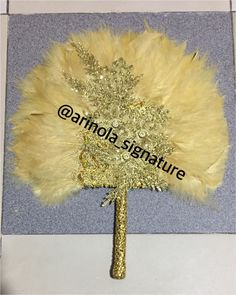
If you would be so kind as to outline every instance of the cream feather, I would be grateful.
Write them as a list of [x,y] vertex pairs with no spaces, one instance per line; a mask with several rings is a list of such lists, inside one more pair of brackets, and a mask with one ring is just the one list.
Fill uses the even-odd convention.
[[32,186],[34,192],[46,203],[55,203],[63,200],[82,187],[73,176],[73,171],[81,168],[77,156],[81,148],[81,139],[78,134],[78,127],[68,121],[60,120],[54,114],[59,105],[68,104],[77,108],[77,112],[90,111],[95,108],[87,101],[82,99],[78,100],[77,94],[69,89],[61,73],[63,71],[81,79],[85,79],[85,72],[76,52],[72,49],[71,41],[75,42],[80,41],[96,58],[103,65],[110,65],[116,59],[122,56],[127,63],[133,65],[135,75],[143,75],[135,89],[135,94],[139,97],[145,97],[151,104],[164,105],[170,112],[171,118],[166,131],[175,148],[167,160],[187,172],[182,181],[171,175],[165,175],[171,190],[192,196],[199,200],[205,199],[210,191],[214,191],[222,182],[228,150],[228,137],[226,121],[224,117],[223,98],[216,86],[214,70],[207,66],[207,58],[185,53],[186,43],[178,44],[170,39],[165,35],[150,29],[140,33],[127,32],[120,34],[113,34],[109,29],[102,29],[97,31],[74,35],[65,43],[55,43],[45,57],[43,63],[37,66],[22,80],[21,89],[23,98],[16,113],[12,118],[14,139],[11,149],[15,154],[16,158],[15,173],[21,179]]

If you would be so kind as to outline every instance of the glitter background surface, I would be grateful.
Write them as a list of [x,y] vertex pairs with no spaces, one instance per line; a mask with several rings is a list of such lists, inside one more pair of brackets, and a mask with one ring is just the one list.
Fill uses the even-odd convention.
[[[144,27],[143,22],[145,18],[152,27],[168,34],[168,36],[180,42],[186,40],[188,41],[188,51],[200,50],[201,54],[208,54],[210,63],[215,64],[218,69],[217,79],[220,90],[225,97],[225,112],[228,122],[231,148],[223,185],[216,191],[213,198],[206,205],[200,205],[193,201],[186,201],[167,192],[162,193],[145,190],[134,190],[129,192],[128,205],[128,233],[186,233],[235,232],[235,215],[236,211],[235,190],[235,127],[233,50],[231,17],[229,13],[117,13],[108,14],[56,14],[34,15],[11,15],[9,24],[7,90],[5,147],[11,139],[10,131],[11,127],[7,120],[15,111],[20,98],[15,85],[18,79],[22,77],[34,66],[41,62],[43,55],[49,47],[52,40],[59,41],[65,41],[69,33],[95,29],[103,25],[109,25],[117,32],[129,29],[137,31],[142,31]],[[12,162],[12,155],[5,149],[3,208],[3,217],[2,230],[3,234],[36,234],[45,233],[58,234],[81,233],[111,233],[113,229],[114,205],[104,208],[99,207],[107,189],[89,189],[83,190],[61,205],[44,208],[32,194],[30,189],[16,180],[11,176]]]

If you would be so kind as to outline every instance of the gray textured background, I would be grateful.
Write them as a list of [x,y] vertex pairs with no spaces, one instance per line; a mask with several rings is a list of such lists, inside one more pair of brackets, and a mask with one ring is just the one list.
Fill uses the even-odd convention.
[[[179,41],[188,40],[188,51],[199,49],[201,53],[208,53],[210,62],[217,65],[219,71],[217,76],[218,84],[222,93],[225,97],[225,111],[229,127],[231,149],[223,185],[218,189],[210,202],[203,206],[193,201],[186,201],[178,198],[170,193],[160,193],[147,190],[135,190],[129,192],[128,211],[128,233],[185,233],[200,232],[204,233],[213,232],[235,232],[235,163],[233,155],[235,151],[235,125],[233,51],[231,17],[229,13],[123,13],[117,14],[111,13],[109,14],[56,14],[34,15],[10,15],[9,30],[8,63],[7,88],[6,120],[14,113],[20,98],[15,86],[17,79],[22,77],[34,66],[41,62],[43,53],[49,48],[51,40],[60,41],[65,41],[70,31],[79,32],[85,29],[94,29],[105,24],[111,26],[116,31],[126,30],[130,28],[137,31],[143,30],[143,20],[146,19],[153,28],[166,32],[170,37]],[[113,229],[113,218],[114,210],[113,205],[105,208],[100,208],[100,203],[107,189],[92,189],[83,190],[61,205],[50,207],[43,207],[32,194],[29,188],[19,182],[11,176],[12,162],[12,155],[5,149],[3,212],[2,234],[77,233],[111,233]],[[5,145],[7,146],[11,139],[10,131],[11,125],[6,123]]]

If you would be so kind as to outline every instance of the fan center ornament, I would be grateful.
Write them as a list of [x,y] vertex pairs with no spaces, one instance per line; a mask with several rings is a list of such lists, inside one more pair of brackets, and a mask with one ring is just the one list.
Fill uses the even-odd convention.
[[46,204],[53,204],[64,200],[74,192],[84,187],[92,188],[107,187],[112,188],[102,202],[103,207],[115,201],[115,224],[113,258],[111,277],[118,279],[124,279],[126,271],[125,261],[126,251],[127,209],[127,194],[129,189],[148,188],[159,191],[170,189],[186,196],[191,196],[202,201],[221,184],[228,150],[228,142],[227,127],[223,110],[223,100],[215,86],[213,69],[207,67],[205,58],[199,58],[197,54],[185,54],[185,44],[177,44],[162,34],[149,28],[141,33],[129,32],[117,35],[106,29],[74,35],[65,43],[54,45],[45,58],[44,62],[33,69],[20,83],[23,99],[12,119],[14,139],[11,149],[15,154],[15,174],[31,186],[35,194]]

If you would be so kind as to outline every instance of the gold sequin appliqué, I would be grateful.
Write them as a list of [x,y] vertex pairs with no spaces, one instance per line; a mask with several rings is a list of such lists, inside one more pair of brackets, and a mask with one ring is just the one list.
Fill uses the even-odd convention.
[[79,96],[88,101],[97,108],[93,113],[89,114],[91,120],[106,128],[113,127],[119,137],[119,142],[116,146],[87,130],[82,130],[84,140],[82,152],[78,155],[83,169],[77,172],[77,181],[81,182],[86,187],[111,187],[113,189],[103,201],[103,206],[116,200],[116,215],[113,260],[113,264],[111,272],[112,277],[120,279],[125,277],[126,228],[127,202],[127,193],[130,188],[148,188],[160,190],[165,190],[168,185],[161,175],[161,172],[154,166],[148,163],[143,159],[131,157],[127,150],[116,147],[122,145],[122,141],[126,140],[160,157],[166,157],[174,150],[164,132],[164,128],[169,118],[168,110],[161,106],[153,106],[146,103],[145,99],[136,96],[134,91],[142,76],[134,76],[132,72],[133,66],[127,64],[122,57],[112,62],[111,66],[101,66],[94,56],[84,48],[82,44],[78,42],[71,44],[83,64],[86,72],[87,81],[82,81],[74,77],[67,73],[63,73],[66,81],[73,91],[77,92]]

